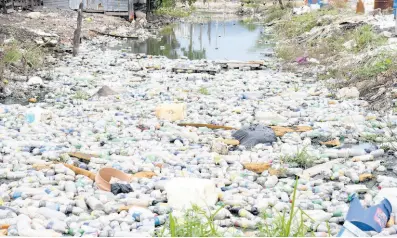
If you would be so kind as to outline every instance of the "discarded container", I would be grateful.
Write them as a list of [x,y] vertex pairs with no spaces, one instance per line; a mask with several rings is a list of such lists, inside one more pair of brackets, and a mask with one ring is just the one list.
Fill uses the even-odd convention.
[[156,109],[155,113],[158,118],[161,119],[172,121],[182,120],[185,118],[186,114],[186,105],[184,104],[163,104],[159,106]]
[[129,181],[131,180],[131,176],[126,174],[123,172],[119,170],[111,168],[103,168],[99,170],[95,178],[95,181],[99,189],[106,191],[110,191],[111,189],[110,181],[112,177],[119,179],[123,181]]
[[175,209],[182,209],[191,207],[192,204],[195,204],[199,206],[210,206],[215,205],[218,199],[218,192],[213,181],[205,179],[191,178],[174,178],[166,183],[165,187],[165,191],[167,192],[168,205]]
[[338,232],[337,237],[371,237],[366,233],[364,232],[348,221],[345,221],[343,226],[339,233]]
[[380,9],[384,10],[392,7],[392,5],[391,5],[389,0],[374,0],[374,9]]
[[356,13],[365,13],[365,11],[364,4],[362,0],[359,0],[357,3],[356,9]]
[[385,228],[387,223],[390,218],[392,207],[389,201],[385,199],[379,204],[375,206],[372,206],[367,209],[363,208],[358,197],[354,196],[352,201],[351,201],[349,210],[346,216],[346,221],[348,221],[359,229],[363,231],[372,231],[381,232],[383,228]]

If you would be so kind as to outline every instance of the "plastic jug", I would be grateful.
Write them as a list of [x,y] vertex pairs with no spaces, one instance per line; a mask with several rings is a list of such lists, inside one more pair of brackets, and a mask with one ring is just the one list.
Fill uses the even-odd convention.
[[391,210],[392,212],[392,207],[389,201],[385,199],[379,204],[375,206],[372,206],[366,209],[362,207],[358,197],[354,196],[350,204],[350,207],[346,217],[346,221],[348,221],[354,225],[358,228],[363,231],[375,231],[379,233],[385,227],[387,223],[390,218]]
[[155,114],[159,119],[163,119],[171,121],[182,120],[185,118],[186,114],[186,105],[184,104],[162,104],[156,108]]

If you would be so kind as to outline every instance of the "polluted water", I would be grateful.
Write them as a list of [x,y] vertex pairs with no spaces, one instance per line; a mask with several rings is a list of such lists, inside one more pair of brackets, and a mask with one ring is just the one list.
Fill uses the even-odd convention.
[[[381,115],[366,108],[368,103],[360,99],[356,88],[346,88],[339,92],[329,88],[316,78],[272,70],[261,63],[262,68],[246,63],[238,65],[225,63],[225,58],[239,60],[238,46],[234,55],[217,55],[207,48],[204,57],[185,46],[186,54],[181,54],[182,48],[175,47],[175,57],[147,52],[137,53],[116,49],[103,49],[99,46],[105,44],[120,45],[120,40],[106,36],[99,36],[83,42],[78,56],[67,55],[57,60],[52,70],[53,80],[42,80],[47,93],[38,103],[1,105],[0,136],[1,163],[0,172],[0,226],[10,236],[62,236],[127,237],[170,236],[174,229],[182,231],[189,218],[197,218],[200,224],[206,224],[206,217],[211,217],[211,225],[219,236],[269,236],[266,230],[276,231],[282,214],[289,216],[293,203],[296,214],[291,220],[291,235],[297,233],[309,236],[335,236],[342,229],[354,193],[363,207],[377,206],[386,198],[390,203],[391,210],[387,228],[376,231],[362,231],[369,235],[392,235],[396,233],[394,224],[397,204],[397,180],[393,163],[385,164],[394,154],[393,134],[386,127],[397,124],[397,116],[391,113],[387,122],[381,120]],[[234,26],[236,33],[228,30],[223,38],[222,27],[218,25],[218,34],[211,35],[211,48],[217,38],[220,49],[229,45],[221,40],[231,34],[239,34],[241,41],[247,30],[237,22]],[[185,30],[194,32],[194,39],[181,39],[180,45],[193,40],[195,49],[201,26],[187,23],[172,31]],[[202,25],[202,36],[211,26],[211,33],[216,26],[212,23]],[[44,68],[34,76],[44,78],[49,72]],[[98,173],[103,168],[112,168],[119,173]],[[104,87],[110,89],[110,94],[97,96]],[[171,219],[176,219],[175,228],[169,224]],[[242,49],[254,42],[241,43]],[[364,143],[363,137],[375,139]],[[259,28],[251,31],[256,36]],[[207,40],[203,38],[203,50]]]

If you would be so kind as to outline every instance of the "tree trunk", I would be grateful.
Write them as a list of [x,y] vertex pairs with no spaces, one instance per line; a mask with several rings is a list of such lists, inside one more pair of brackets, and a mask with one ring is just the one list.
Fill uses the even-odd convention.
[[74,32],[73,47],[73,56],[77,56],[79,49],[80,41],[81,29],[82,23],[82,19],[83,3],[81,2],[79,6],[77,21],[77,27]]
[[278,1],[280,5],[281,9],[285,9],[284,8],[282,0],[278,0]]

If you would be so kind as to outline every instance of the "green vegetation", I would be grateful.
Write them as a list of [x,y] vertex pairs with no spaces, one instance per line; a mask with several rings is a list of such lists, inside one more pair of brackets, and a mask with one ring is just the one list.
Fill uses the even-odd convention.
[[355,74],[357,78],[364,79],[371,79],[377,76],[377,75],[390,69],[393,67],[397,70],[396,62],[393,60],[396,58],[389,55],[381,54],[373,58],[374,59],[369,59],[363,66],[358,68],[354,71],[354,76]]
[[189,6],[189,8],[183,8],[177,7],[177,0],[157,0],[155,5],[157,9],[153,12],[157,15],[163,15],[167,16],[180,18],[189,16],[195,9],[192,5],[197,1],[195,0],[181,0],[182,3],[185,4],[187,3]]
[[[25,45],[15,41],[9,44],[0,45],[3,50],[0,54],[0,79],[3,83],[8,81],[4,79],[4,72],[6,68],[16,72],[21,72],[25,74],[30,70],[35,70],[41,67],[44,61],[44,54],[41,47],[29,45]],[[4,85],[0,85],[0,89],[1,87]]]
[[[201,208],[193,204],[192,208],[184,212],[181,216],[175,217],[172,213],[169,215],[169,219],[162,229],[158,230],[157,236],[162,237],[219,237],[224,235],[217,228],[217,226],[214,221],[215,215],[223,208],[221,207],[212,213]],[[303,221],[308,220],[315,221],[308,216],[305,212],[295,206],[298,182],[298,178],[297,178],[294,185],[291,208],[280,213],[269,222],[268,217],[265,213],[261,214],[265,222],[257,224],[257,235],[263,237],[304,237],[308,235],[314,236],[311,229]],[[328,231],[328,235],[330,235],[330,228]]]
[[41,48],[42,47],[36,46],[28,46],[26,50],[24,52],[22,57],[24,62],[30,67],[33,69],[36,69],[43,65],[44,53]]
[[210,94],[207,88],[203,87],[202,87],[199,89],[199,93],[205,95],[210,95]]
[[186,9],[177,8],[173,7],[162,7],[154,11],[154,13],[157,15],[163,15],[172,17],[176,17],[178,18],[190,16],[194,10],[192,8]]
[[4,55],[3,59],[2,59],[5,64],[15,63],[21,60],[22,56],[22,52],[21,51],[16,43],[12,43],[11,45],[5,47],[4,51]]
[[295,155],[291,156],[285,156],[279,159],[285,163],[294,164],[302,168],[306,168],[310,167],[314,164],[315,158],[315,157],[310,155],[307,151],[306,147],[305,147],[297,152]]
[[[297,209],[295,206],[297,186],[298,184],[298,180],[297,178],[294,187],[291,208],[288,215],[285,210],[280,214],[272,220],[271,224],[259,224],[259,236],[262,237],[306,237],[310,230],[310,228],[304,224],[305,218],[313,220],[305,213],[301,209]],[[314,234],[310,235],[314,237]]]
[[[158,236],[161,237],[167,236],[176,237],[219,237],[223,235],[217,230],[217,227],[214,222],[215,215],[223,208],[221,207],[213,213],[208,215],[207,211],[206,211],[195,205],[193,205],[192,208],[186,211],[181,218],[177,218],[171,214],[169,216],[169,221],[159,233]],[[166,229],[168,230],[170,234],[166,234]]]
[[88,100],[90,96],[89,95],[89,94],[83,91],[76,91],[75,95],[73,97],[74,99],[87,100]]
[[359,52],[369,47],[378,46],[385,44],[387,42],[387,38],[386,38],[375,33],[370,25],[364,25],[354,30],[353,37],[353,39],[356,45],[355,44],[354,50],[355,52]]
[[[286,13],[280,22],[275,27],[278,34],[285,37],[290,38],[296,37],[306,32],[308,32],[315,27],[320,25],[329,24],[330,22],[323,23],[319,21],[319,18],[325,15],[334,15],[338,14],[338,11],[334,9],[323,9],[325,10],[312,11],[308,13],[299,15],[292,16],[289,12],[291,11],[286,10]],[[282,11],[277,14],[282,15]]]
[[278,20],[282,18],[288,13],[288,9],[282,9],[278,6],[274,6],[268,11],[267,12],[264,22],[267,23],[269,23],[275,20]]

